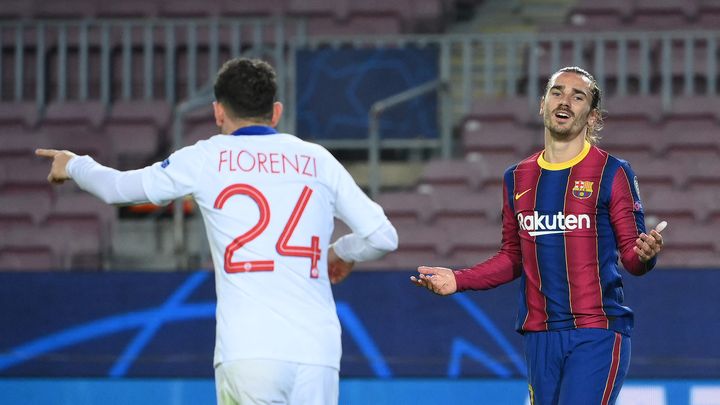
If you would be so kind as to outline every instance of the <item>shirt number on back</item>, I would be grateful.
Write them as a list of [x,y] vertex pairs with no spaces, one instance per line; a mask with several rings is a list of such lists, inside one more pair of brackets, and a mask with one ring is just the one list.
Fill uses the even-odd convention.
[[[269,225],[271,215],[269,205],[267,200],[260,190],[248,184],[234,184],[222,190],[215,201],[214,208],[221,209],[230,198],[236,195],[244,195],[250,198],[257,204],[260,213],[258,221],[251,229],[234,239],[226,248],[224,258],[224,268],[227,273],[236,273],[254,271],[274,271],[274,260],[244,261],[233,262],[232,258],[235,252],[240,249],[247,243],[258,237]],[[319,278],[317,266],[321,253],[318,236],[312,236],[310,246],[290,246],[289,241],[302,215],[313,192],[311,188],[305,186],[276,244],[277,253],[285,256],[308,257],[311,261],[310,278]]]

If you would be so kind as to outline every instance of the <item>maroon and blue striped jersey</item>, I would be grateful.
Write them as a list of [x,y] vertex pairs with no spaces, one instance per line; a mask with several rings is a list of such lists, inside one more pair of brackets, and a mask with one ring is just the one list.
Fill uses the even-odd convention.
[[489,289],[521,277],[520,304],[516,326],[518,332],[574,329],[579,328],[605,328],[629,335],[633,325],[633,313],[623,302],[622,278],[618,268],[618,255],[625,269],[634,275],[642,275],[654,267],[656,259],[643,264],[633,250],[639,234],[645,232],[644,215],[636,177],[628,163],[586,142],[583,152],[570,161],[558,164],[548,163],[539,152],[506,170],[503,181],[503,208],[502,247],[495,256],[470,268],[455,271],[458,291]]

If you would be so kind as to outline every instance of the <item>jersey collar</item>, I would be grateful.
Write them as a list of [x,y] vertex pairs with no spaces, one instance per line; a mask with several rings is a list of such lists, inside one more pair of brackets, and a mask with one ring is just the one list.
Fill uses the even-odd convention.
[[592,145],[587,141],[585,141],[584,146],[582,150],[578,155],[571,159],[567,161],[558,163],[550,163],[544,159],[544,151],[540,154],[537,160],[539,166],[544,169],[551,170],[563,170],[571,167],[575,165],[584,159],[588,154]]
[[273,134],[279,133],[273,128],[269,126],[259,125],[253,125],[249,126],[242,127],[232,132],[231,135],[238,136],[268,135]]

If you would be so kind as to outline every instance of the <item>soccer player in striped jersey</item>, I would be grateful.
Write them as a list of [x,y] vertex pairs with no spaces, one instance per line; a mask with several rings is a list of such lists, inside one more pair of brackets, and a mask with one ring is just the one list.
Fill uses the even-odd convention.
[[[72,152],[40,149],[35,153],[54,160],[47,180],[57,184],[71,178],[83,189],[110,203],[133,203],[149,201],[156,204],[166,204],[179,197],[192,194],[202,213],[214,263],[217,301],[216,343],[214,361],[218,404],[295,404],[330,405],[338,403],[341,348],[340,326],[330,285],[346,278],[355,262],[380,258],[397,247],[397,234],[380,207],[365,195],[342,165],[325,148],[274,130],[282,114],[282,104],[276,101],[277,86],[275,73],[270,65],[262,61],[242,58],[229,61],[222,66],[215,82],[214,118],[222,133],[175,152],[167,159],[139,170],[122,172],[100,165],[88,156],[75,156]],[[346,223],[354,231],[330,244],[335,216]]]
[[503,177],[502,248],[495,256],[470,268],[453,271],[447,268],[422,266],[418,268],[419,275],[410,277],[413,283],[441,295],[470,290],[490,289],[520,278],[520,306],[515,328],[524,336],[531,403],[538,405],[611,404],[615,401],[628,369],[630,357],[630,336],[633,325],[633,312],[623,304],[622,280],[617,263],[619,257],[625,269],[633,275],[643,275],[653,268],[663,244],[660,226],[647,234],[637,180],[629,164],[597,147],[597,132],[602,128],[601,92],[593,76],[578,67],[566,67],[551,75],[540,105],[540,114],[543,118],[545,149],[508,168]]

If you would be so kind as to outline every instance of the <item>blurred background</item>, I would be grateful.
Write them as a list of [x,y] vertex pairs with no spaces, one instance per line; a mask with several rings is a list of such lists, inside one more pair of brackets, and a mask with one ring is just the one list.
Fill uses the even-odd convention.
[[[657,270],[643,278],[626,278],[626,302],[637,314],[631,369],[618,404],[720,405],[720,319],[717,294],[720,277],[720,0],[218,0],[32,1],[0,0],[0,271],[0,403],[113,404],[117,403],[187,404],[214,403],[212,356],[215,300],[210,256],[200,215],[190,199],[168,206],[108,207],[71,184],[52,188],[45,182],[49,166],[32,155],[36,147],[69,149],[125,171],[163,160],[171,151],[218,133],[212,117],[212,81],[221,63],[234,56],[263,57],[277,69],[285,112],[279,129],[327,146],[384,210],[399,232],[400,248],[380,261],[359,265],[350,280],[334,288],[343,329],[341,404],[525,404],[527,399],[521,339],[513,330],[518,288],[514,283],[493,291],[440,298],[412,288],[407,279],[417,265],[469,266],[497,252],[500,242],[501,175],[507,167],[543,147],[539,102],[550,74],[566,65],[581,66],[595,75],[603,92],[603,109],[607,111],[600,147],[630,162],[638,177],[648,227],[667,219],[666,244]],[[348,230],[338,222],[337,236]]]

